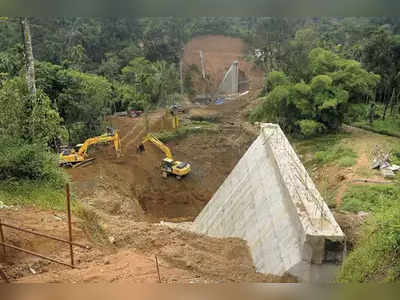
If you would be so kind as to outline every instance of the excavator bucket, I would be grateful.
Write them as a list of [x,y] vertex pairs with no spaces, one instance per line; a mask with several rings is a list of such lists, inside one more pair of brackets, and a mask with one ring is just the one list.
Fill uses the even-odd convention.
[[89,158],[91,159],[87,159],[79,163],[73,165],[72,168],[76,168],[83,167],[87,166],[93,163],[95,159],[96,158]]

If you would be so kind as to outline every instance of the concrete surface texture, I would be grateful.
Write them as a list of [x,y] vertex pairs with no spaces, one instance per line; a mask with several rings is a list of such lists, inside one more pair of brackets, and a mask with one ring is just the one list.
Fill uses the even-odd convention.
[[225,74],[223,79],[218,89],[217,94],[236,94],[238,93],[239,83],[239,65],[238,61],[234,61],[233,63]]
[[215,237],[238,237],[247,241],[257,271],[268,274],[279,275],[289,273],[297,277],[300,281],[311,282],[324,282],[332,280],[335,270],[342,259],[345,251],[344,242],[345,237],[301,162],[284,134],[278,125],[270,124],[260,124],[260,134],[194,222],[192,228],[195,232]]

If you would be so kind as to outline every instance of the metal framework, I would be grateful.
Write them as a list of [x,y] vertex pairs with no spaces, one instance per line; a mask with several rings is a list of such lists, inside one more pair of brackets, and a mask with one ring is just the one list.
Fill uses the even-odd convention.
[[[0,244],[2,247],[4,257],[6,257],[6,248],[9,248],[25,253],[44,259],[48,260],[55,263],[73,268],[75,268],[74,261],[74,257],[73,246],[83,248],[88,250],[90,247],[86,245],[78,244],[80,243],[73,242],[72,237],[71,209],[70,200],[70,192],[69,183],[66,186],[66,195],[67,217],[68,225],[69,239],[65,240],[57,237],[42,233],[7,224],[2,222],[0,218]],[[6,243],[4,234],[3,227],[10,228],[14,230],[50,239],[54,240],[59,242],[68,244],[70,249],[70,264],[66,263],[38,253],[25,249]],[[4,281],[8,282],[7,277],[4,272],[0,268],[0,276]]]

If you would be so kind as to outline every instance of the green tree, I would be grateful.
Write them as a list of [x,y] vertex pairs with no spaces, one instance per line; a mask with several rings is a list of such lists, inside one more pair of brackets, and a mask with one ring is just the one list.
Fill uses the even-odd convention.
[[37,104],[33,106],[31,101],[31,97],[25,81],[20,77],[6,80],[0,90],[0,105],[2,108],[0,111],[0,135],[21,138],[27,141],[31,142],[35,140],[49,144],[53,144],[59,137],[61,130],[60,124],[61,120],[56,110],[51,107],[50,100],[40,89],[37,92]]
[[349,101],[357,99],[362,95],[371,95],[380,77],[363,69],[360,64],[354,61],[344,59],[334,53],[317,47],[310,52],[307,67],[313,75],[309,83],[302,81],[296,83],[290,82],[283,72],[270,72],[266,79],[266,89],[270,90],[267,96],[261,99],[261,103],[250,115],[250,121],[270,121],[278,123],[288,134],[300,134],[304,136],[309,136],[328,131],[337,131],[342,125]]
[[103,126],[104,117],[111,112],[113,102],[111,84],[106,78],[95,75],[82,73],[75,70],[60,70],[57,75],[59,80],[64,87],[57,97],[56,102],[60,113],[68,130],[70,137],[70,141],[79,142],[91,136],[98,135],[104,129]]
[[144,101],[153,105],[159,104],[163,101],[165,102],[168,96],[176,92],[179,86],[178,73],[174,64],[169,64],[164,61],[158,61],[153,63],[142,57],[132,60],[127,67],[122,68],[122,79],[124,83],[136,85],[136,91]]

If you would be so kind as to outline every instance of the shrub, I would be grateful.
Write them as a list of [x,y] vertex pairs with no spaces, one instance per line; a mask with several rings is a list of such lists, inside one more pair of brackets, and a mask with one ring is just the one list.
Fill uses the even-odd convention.
[[299,124],[301,134],[305,137],[311,137],[321,133],[325,130],[325,126],[322,124],[313,120],[302,120],[297,122],[298,126]]
[[365,224],[359,241],[354,249],[345,260],[338,276],[338,282],[343,283],[384,282],[392,282],[400,279],[400,260],[398,259],[400,246],[400,206],[397,202],[391,209],[383,209],[378,211],[375,216],[371,217],[367,224]]
[[348,110],[345,115],[345,121],[349,123],[361,121],[366,119],[368,115],[369,108],[368,105],[364,104],[350,104]]
[[0,179],[10,181],[17,179],[20,180],[30,180],[45,181],[58,186],[62,185],[65,181],[64,173],[58,166],[57,156],[49,152],[48,151],[47,147],[41,144],[33,144],[14,138],[0,136]]
[[289,84],[289,80],[287,76],[282,72],[278,71],[273,71],[269,73],[265,80],[265,91],[268,93],[272,91],[274,89],[279,86],[287,85]]
[[290,82],[284,73],[275,71],[268,74],[265,81],[264,91],[269,93],[249,116],[251,122],[268,120],[279,124],[287,134],[310,136],[323,132],[337,132],[342,125],[350,100],[358,99],[366,95],[372,95],[380,77],[363,69],[359,63],[351,60],[347,60],[328,50],[317,48],[310,51],[306,68],[310,74],[302,74],[297,83]]

